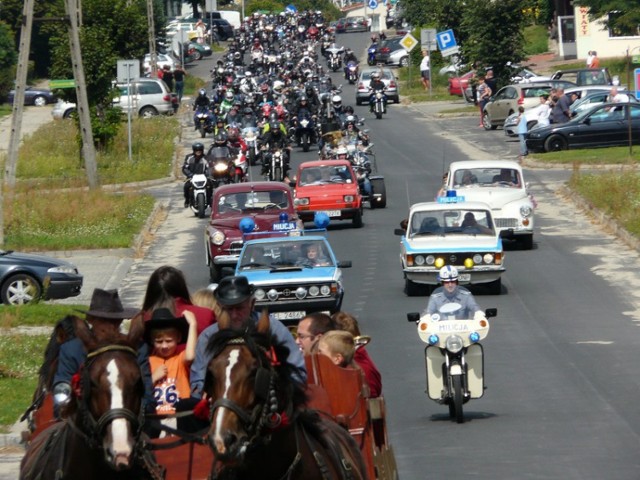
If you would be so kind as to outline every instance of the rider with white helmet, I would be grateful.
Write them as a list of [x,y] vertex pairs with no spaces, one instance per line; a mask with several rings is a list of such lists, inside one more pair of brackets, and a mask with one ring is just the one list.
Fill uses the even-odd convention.
[[456,319],[484,318],[484,313],[476,302],[474,296],[467,288],[459,286],[459,275],[456,266],[446,265],[440,269],[438,276],[438,280],[442,283],[441,287],[436,288],[430,297],[427,309],[422,313],[432,315],[438,313],[445,304],[451,304],[455,303],[460,305],[460,309],[455,312]]

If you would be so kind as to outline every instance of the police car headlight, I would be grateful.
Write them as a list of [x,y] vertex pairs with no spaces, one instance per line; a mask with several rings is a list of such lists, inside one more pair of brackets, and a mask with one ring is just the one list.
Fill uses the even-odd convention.
[[478,262],[474,262],[474,260],[470,258],[466,258],[463,263],[465,267],[465,268],[469,269],[473,268],[474,264]]
[[416,265],[421,266],[425,264],[425,257],[421,255],[417,255],[414,257],[414,261]]
[[435,257],[432,255],[428,255],[425,260],[427,265],[433,265],[435,261]]
[[483,256],[484,263],[489,264],[493,262],[494,261],[494,257],[493,254],[488,253]]
[[434,263],[435,267],[440,268],[445,265],[443,264],[445,263],[443,258],[437,258]]
[[473,262],[476,264],[480,264],[482,261],[482,256],[479,254],[475,254],[473,257]]
[[270,301],[276,301],[278,298],[278,291],[274,289],[270,289],[267,293],[267,296]]
[[309,295],[314,297],[318,296],[318,295],[320,291],[319,287],[314,285],[309,288]]
[[520,212],[521,216],[526,218],[530,216],[532,212],[532,211],[531,207],[527,205],[524,205],[520,207]]
[[320,291],[321,295],[325,296],[329,296],[331,294],[331,290],[330,286],[326,285],[322,285],[324,286],[321,286]]
[[218,230],[211,236],[211,242],[215,245],[219,246],[223,244],[225,240],[225,234]]
[[452,353],[457,353],[462,350],[464,346],[462,338],[457,335],[453,335],[448,337],[445,343],[445,348]]
[[303,287],[300,287],[296,289],[295,294],[296,298],[300,300],[304,299],[305,298],[307,294],[307,290]]
[[260,301],[265,299],[266,294],[264,290],[259,288],[255,290],[254,295],[257,301]]

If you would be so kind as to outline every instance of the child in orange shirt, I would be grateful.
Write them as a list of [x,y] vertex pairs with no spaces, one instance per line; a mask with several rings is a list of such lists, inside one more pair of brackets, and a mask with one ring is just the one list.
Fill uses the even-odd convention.
[[[151,348],[152,352],[149,358],[154,388],[154,396],[157,403],[156,414],[172,414],[176,412],[176,404],[182,399],[188,399],[190,395],[190,386],[189,377],[190,365],[195,357],[195,351],[197,340],[197,323],[194,313],[185,310],[182,316],[176,318],[168,308],[160,308],[153,311],[152,318],[145,323],[145,338]],[[178,345],[186,340],[186,346],[183,352],[177,353]]]

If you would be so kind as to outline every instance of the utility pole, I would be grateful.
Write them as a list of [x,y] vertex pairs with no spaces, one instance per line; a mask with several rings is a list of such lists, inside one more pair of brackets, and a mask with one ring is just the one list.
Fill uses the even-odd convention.
[[69,32],[72,66],[75,82],[77,101],[77,108],[80,130],[82,141],[82,156],[84,160],[88,183],[90,188],[93,189],[98,187],[97,168],[95,147],[93,141],[93,137],[83,64],[80,45],[79,28],[79,23],[81,20],[81,9],[79,5],[79,0],[65,0],[65,8],[70,21]]
[[24,101],[28,67],[28,62],[32,30],[33,18],[34,0],[25,0],[22,17],[22,25],[20,37],[18,62],[16,76],[15,91],[12,109],[12,122],[10,139],[8,153],[5,168],[5,185],[11,188],[15,187],[16,177],[16,169],[18,153],[21,135],[22,119],[24,107]]
[[157,78],[157,55],[155,37],[154,13],[153,6],[153,0],[147,0],[147,7],[148,27],[150,60],[151,72],[151,78]]

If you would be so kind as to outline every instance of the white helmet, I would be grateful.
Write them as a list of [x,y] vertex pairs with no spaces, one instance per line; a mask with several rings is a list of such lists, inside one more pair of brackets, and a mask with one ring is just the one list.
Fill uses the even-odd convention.
[[458,271],[456,267],[450,265],[446,265],[440,269],[439,273],[438,278],[440,282],[451,281],[458,281]]
[[332,100],[333,106],[338,108],[342,106],[342,98],[338,95],[334,95],[332,98]]
[[273,83],[273,89],[274,91],[280,93],[283,88],[285,83],[279,80],[275,80]]
[[234,100],[234,95],[232,91],[228,90],[225,94],[225,99],[229,101]]

